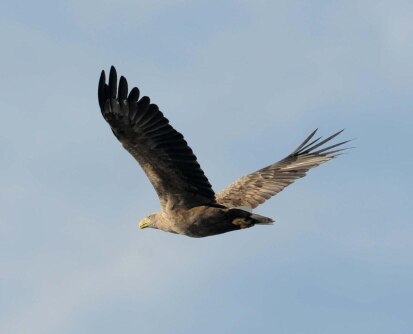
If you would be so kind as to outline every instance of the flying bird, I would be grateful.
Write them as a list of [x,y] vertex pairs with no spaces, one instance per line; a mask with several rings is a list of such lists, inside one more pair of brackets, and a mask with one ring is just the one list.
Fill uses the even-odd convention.
[[122,75],[118,85],[117,72],[112,65],[107,84],[104,70],[101,74],[98,89],[98,100],[103,117],[109,124],[114,134],[124,147],[137,161],[143,169],[155,189],[160,201],[160,211],[149,215],[141,220],[139,224],[140,229],[153,228],[168,232],[194,237],[205,237],[251,227],[255,225],[265,225],[273,223],[273,219],[252,212],[253,209],[281,191],[296,180],[305,176],[308,170],[336,157],[343,150],[342,145],[349,141],[336,143],[331,145],[330,141],[342,132],[342,130],[324,139],[318,138],[314,139],[317,130],[313,131],[294,151],[282,160],[240,178],[218,193],[214,192],[211,185],[197,161],[196,157],[181,133],[174,129],[155,103],[151,103],[150,98],[146,96],[140,97],[140,91],[135,86],[129,93],[127,81]]

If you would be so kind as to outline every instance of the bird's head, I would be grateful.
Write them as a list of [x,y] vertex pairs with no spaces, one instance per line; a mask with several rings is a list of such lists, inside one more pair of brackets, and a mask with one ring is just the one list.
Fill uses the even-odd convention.
[[156,228],[156,224],[155,219],[153,214],[143,218],[139,223],[139,225],[138,225],[140,229],[148,228]]

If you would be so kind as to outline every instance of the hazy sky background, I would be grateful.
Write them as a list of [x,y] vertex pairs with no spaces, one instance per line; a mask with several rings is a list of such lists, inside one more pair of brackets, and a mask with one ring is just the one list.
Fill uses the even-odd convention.
[[[0,92],[2,100],[0,130],[0,332],[41,334],[132,333],[346,333],[413,333],[413,221],[412,171],[413,3],[409,1],[148,1],[6,1],[0,3]],[[287,155],[317,126],[323,136],[346,127],[342,139],[355,139],[356,149],[320,167],[259,208],[258,212],[276,219],[277,224],[201,239],[193,239],[152,230],[137,231],[138,220],[159,208],[156,194],[136,162],[124,151],[101,116],[97,100],[97,85],[100,71],[113,65],[128,78],[130,86],[136,85],[153,100],[188,141],[217,192],[238,177],[269,164]]]

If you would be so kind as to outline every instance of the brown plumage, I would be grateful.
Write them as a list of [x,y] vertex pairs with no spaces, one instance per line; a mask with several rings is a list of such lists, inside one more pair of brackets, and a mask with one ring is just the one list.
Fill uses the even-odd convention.
[[270,224],[274,220],[249,212],[254,208],[279,192],[299,178],[305,176],[307,171],[337,156],[343,149],[339,147],[348,141],[341,142],[327,147],[322,146],[342,132],[338,132],[322,141],[320,139],[312,140],[317,130],[310,134],[304,142],[292,153],[280,161],[255,172],[242,177],[215,195],[210,183],[201,168],[194,154],[182,135],[171,126],[156,104],[152,104],[147,96],[140,97],[140,91],[135,87],[128,93],[128,85],[125,78],[121,76],[118,86],[116,68],[111,67],[108,84],[106,84],[105,71],[101,74],[98,90],[98,97],[102,115],[109,124],[114,134],[126,149],[139,163],[157,192],[160,201],[161,211],[144,218],[140,224],[140,228],[152,227],[165,231],[195,237],[203,237],[245,228],[260,224]]

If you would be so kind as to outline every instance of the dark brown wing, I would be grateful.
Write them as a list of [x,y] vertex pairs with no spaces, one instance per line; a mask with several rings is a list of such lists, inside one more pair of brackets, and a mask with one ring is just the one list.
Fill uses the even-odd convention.
[[222,191],[216,194],[216,199],[218,203],[229,207],[246,206],[256,207],[281,191],[296,180],[305,176],[307,171],[337,156],[342,149],[334,149],[349,141],[342,142],[314,151],[318,148],[340,134],[343,130],[319,142],[321,137],[309,143],[317,131],[316,129],[295,151],[280,161],[255,172],[242,177],[230,185]]
[[146,96],[139,99],[140,92],[135,86],[128,95],[128,86],[125,78],[121,77],[117,88],[117,74],[115,68],[111,67],[108,84],[106,84],[105,74],[103,70],[100,78],[98,90],[99,103],[103,116],[111,127],[113,132],[124,147],[139,163],[157,192],[163,208],[179,206],[188,208],[203,204],[215,204],[215,195],[209,182],[197,161],[195,156],[182,135],[173,128],[156,105],[150,103],[150,99]]

